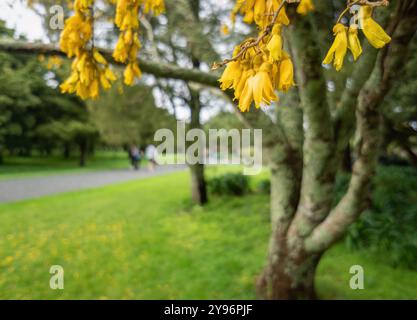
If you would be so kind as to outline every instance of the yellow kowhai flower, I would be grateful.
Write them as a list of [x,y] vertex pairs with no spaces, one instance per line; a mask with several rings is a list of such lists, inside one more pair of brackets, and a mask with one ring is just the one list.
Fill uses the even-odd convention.
[[243,112],[248,112],[253,101],[253,90],[255,71],[253,70],[249,70],[247,75],[247,79],[245,83],[244,89],[242,91],[239,101],[239,109]]
[[91,7],[94,1],[95,0],[75,0],[74,5],[74,9],[77,11],[88,12],[90,7]]
[[225,36],[229,35],[230,31],[228,26],[226,24],[222,24],[221,27],[220,32],[221,30],[221,34]]
[[247,81],[251,74],[251,69],[250,71],[249,67],[243,66],[243,69],[242,74],[240,78],[236,87],[235,86],[234,100],[239,100],[245,87]]
[[[278,9],[283,0],[237,0],[236,4],[231,14],[231,18],[234,23],[236,16],[239,12],[244,16],[243,21],[249,24],[255,22],[259,27],[263,28],[272,22],[273,15]],[[286,13],[285,6],[280,11],[278,17],[277,22],[284,25],[288,25],[289,21],[288,17]]]
[[81,51],[92,38],[92,20],[87,18],[82,14],[78,12],[75,15],[66,20],[65,24],[65,28],[61,34],[60,42],[60,46],[61,50],[67,54],[69,58],[80,55]]
[[334,66],[337,71],[340,71],[343,65],[345,55],[347,54],[348,44],[346,28],[343,24],[339,23],[334,26],[333,30],[335,37],[335,39],[324,60],[322,64],[329,64],[333,61]]
[[294,80],[294,69],[293,64],[289,56],[289,55],[284,52],[283,57],[279,65],[279,71],[277,88],[282,91],[283,91],[287,92],[289,89],[295,85]]
[[151,10],[155,16],[157,16],[164,12],[165,12],[165,4],[163,0],[145,0],[144,7],[144,11],[145,13],[149,13]]
[[253,90],[253,96],[255,103],[256,108],[258,108],[264,103],[269,105],[272,101],[276,101],[277,97],[274,90],[270,76],[272,69],[272,64],[268,62],[264,62],[261,66],[259,70],[253,78],[252,82]]
[[124,72],[124,82],[125,84],[130,86],[134,84],[134,79],[136,78],[140,78],[141,76],[142,75],[138,65],[135,61],[134,63],[129,63],[126,68]]
[[282,55],[282,48],[283,44],[282,43],[281,30],[281,26],[278,24],[273,27],[272,34],[272,36],[270,40],[267,45],[267,49],[269,50],[272,62],[280,60]]
[[223,73],[219,81],[221,84],[221,88],[222,90],[226,90],[233,87],[233,88],[237,87],[237,85],[240,79],[242,73],[242,69],[240,63],[237,61],[233,61],[228,64]]
[[303,15],[307,15],[307,14],[315,9],[315,7],[312,1],[313,0],[301,0],[301,1],[297,8],[297,13]]
[[111,82],[115,81],[116,77],[109,67],[107,62],[103,56],[95,49],[92,54],[86,51],[81,53],[80,57],[77,57],[72,64],[71,69],[71,75],[60,87],[62,93],[75,93],[83,99],[91,98],[95,99],[99,96],[100,86],[107,91],[111,86]]
[[384,30],[372,17],[373,10],[372,7],[366,6],[361,6],[359,13],[360,22],[362,30],[367,39],[372,46],[379,49],[383,47],[391,41],[391,38]]
[[358,57],[362,54],[362,47],[360,41],[358,37],[358,28],[354,26],[351,26],[348,31],[348,47],[352,53],[355,61],[359,58]]

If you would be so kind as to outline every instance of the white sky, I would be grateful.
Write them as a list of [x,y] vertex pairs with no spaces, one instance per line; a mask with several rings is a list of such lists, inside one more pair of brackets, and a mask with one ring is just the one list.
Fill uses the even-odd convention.
[[15,29],[18,34],[22,34],[26,36],[29,40],[42,40],[46,41],[43,30],[41,18],[37,14],[30,10],[25,7],[20,1],[16,0],[0,0],[0,19],[5,20],[8,27]]

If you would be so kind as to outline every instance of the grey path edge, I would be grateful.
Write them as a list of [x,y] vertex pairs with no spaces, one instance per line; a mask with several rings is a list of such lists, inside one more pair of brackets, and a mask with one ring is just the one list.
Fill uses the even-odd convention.
[[129,170],[117,170],[75,174],[56,175],[43,177],[35,177],[12,180],[0,180],[0,203],[6,203],[37,198],[42,196],[51,195],[73,191],[90,189],[117,183],[167,174],[179,171],[186,169],[186,166],[178,165],[165,165],[163,166],[158,166],[154,171],[150,171],[146,168],[137,171]]

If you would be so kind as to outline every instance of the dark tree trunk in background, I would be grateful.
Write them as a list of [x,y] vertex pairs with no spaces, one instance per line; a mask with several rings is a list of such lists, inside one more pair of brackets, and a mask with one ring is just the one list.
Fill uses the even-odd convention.
[[88,140],[83,140],[79,142],[79,153],[80,151],[79,160],[79,165],[80,167],[84,167],[86,164],[87,157],[88,153]]
[[[189,165],[191,176],[191,184],[192,198],[193,202],[202,205],[208,202],[208,199],[205,176],[205,166],[203,162],[195,165]],[[190,96],[189,104],[191,116],[190,125],[190,129],[201,129],[202,127],[200,117],[202,107],[199,90],[194,89],[188,82],[187,84],[188,89]],[[200,0],[190,0],[189,3],[195,19],[199,22]],[[195,45],[190,40],[189,45],[191,49],[192,61],[194,69],[199,69],[201,64],[200,60],[193,55]],[[205,155],[199,155],[203,161]]]
[[192,198],[193,202],[198,204],[203,205],[208,201],[206,186],[206,183],[204,173],[204,165],[202,164],[198,164],[194,165],[190,165],[191,177],[192,194]]
[[63,155],[64,159],[69,159],[71,154],[71,147],[69,143],[65,143],[64,146],[63,151]]
[[[204,163],[197,163],[199,164],[189,165],[191,176],[191,188],[192,198],[193,202],[197,204],[204,205],[208,200],[205,176],[205,167]],[[191,114],[190,129],[201,129],[200,115],[201,109],[200,94],[195,90],[189,86],[188,87],[190,94],[190,108]],[[200,155],[202,161],[204,156],[205,155]]]

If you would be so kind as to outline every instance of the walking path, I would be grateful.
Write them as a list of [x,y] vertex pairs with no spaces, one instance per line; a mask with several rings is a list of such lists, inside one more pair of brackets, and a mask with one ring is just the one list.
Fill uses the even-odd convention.
[[146,169],[142,169],[138,171],[128,170],[117,170],[75,174],[68,174],[43,177],[36,177],[12,180],[0,180],[0,203],[10,202],[29,199],[76,190],[88,189],[121,182],[161,175],[177,171],[184,170],[184,166],[158,166],[153,172]]

